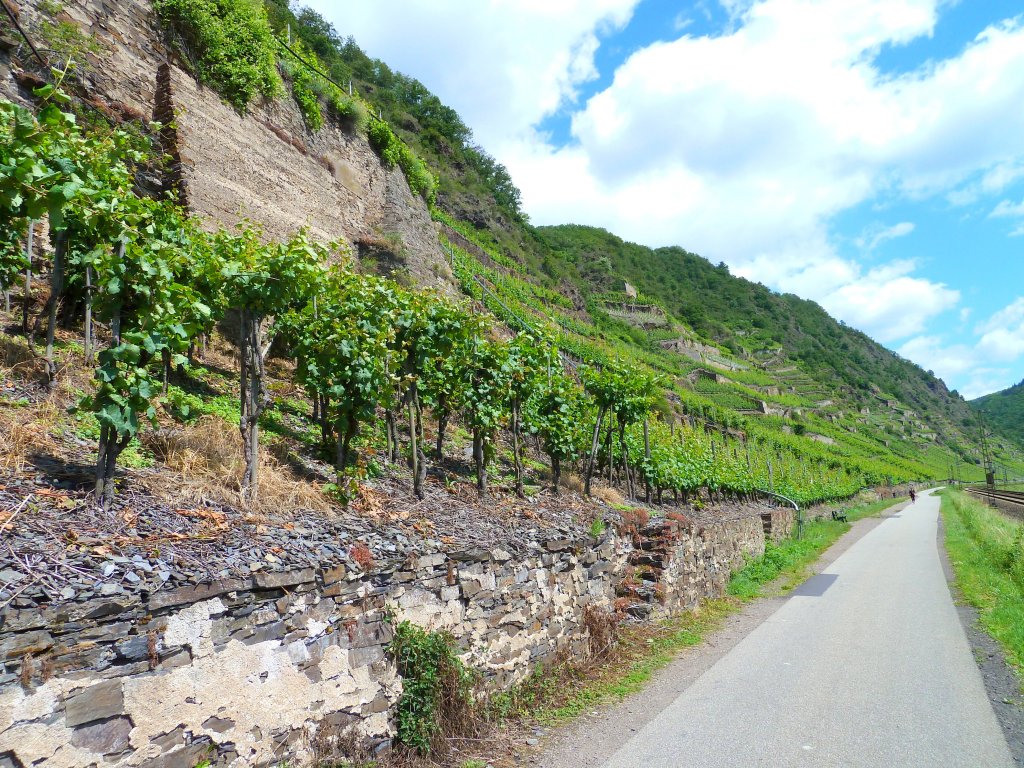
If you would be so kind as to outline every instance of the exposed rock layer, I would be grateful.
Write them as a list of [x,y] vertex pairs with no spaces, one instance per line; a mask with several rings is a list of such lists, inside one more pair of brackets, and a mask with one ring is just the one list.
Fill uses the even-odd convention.
[[[242,116],[184,70],[174,52],[165,45],[153,10],[148,0],[87,0],[69,5],[64,15],[93,36],[104,50],[80,70],[92,100],[110,114],[166,121],[173,114],[172,144],[166,148],[173,158],[167,173],[189,207],[209,227],[232,226],[246,218],[260,225],[269,238],[285,239],[303,226],[318,240],[344,242],[354,255],[359,239],[387,238],[396,243],[397,255],[415,283],[451,292],[450,275],[425,201],[411,192],[400,168],[385,168],[363,135],[347,132],[330,123],[313,135],[305,127],[298,108],[289,97],[254,106]],[[0,68],[0,95],[26,100],[12,73],[18,63],[7,61]],[[39,0],[31,0],[20,9],[26,27],[31,30],[40,16]]]

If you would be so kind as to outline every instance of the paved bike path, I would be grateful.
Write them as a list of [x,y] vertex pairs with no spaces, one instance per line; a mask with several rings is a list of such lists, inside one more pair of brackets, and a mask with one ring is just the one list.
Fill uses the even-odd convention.
[[936,545],[939,498],[923,493],[916,502],[882,522],[818,575],[806,582],[775,612],[653,718],[604,763],[605,768],[707,768],[743,766],[795,766],[806,767],[943,766],[947,768],[1002,768],[1015,765],[993,712],[949,592]]

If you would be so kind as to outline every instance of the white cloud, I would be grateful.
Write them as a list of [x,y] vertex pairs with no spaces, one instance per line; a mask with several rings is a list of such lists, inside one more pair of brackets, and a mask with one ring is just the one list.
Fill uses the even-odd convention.
[[[573,118],[574,145],[555,149],[539,140],[506,142],[500,154],[522,187],[526,206],[537,223],[581,222],[603,226],[629,239],[654,245],[681,243],[714,261],[725,260],[735,273],[818,300],[844,320],[889,340],[918,331],[927,320],[956,303],[958,295],[938,282],[904,272],[894,284],[873,285],[861,266],[836,255],[826,228],[831,217],[884,191],[916,197],[949,191],[973,177],[985,193],[1005,187],[1024,173],[1024,119],[1018,105],[1024,101],[1024,29],[1011,22],[987,29],[959,56],[898,77],[887,77],[872,66],[872,57],[882,44],[900,44],[933,31],[938,3],[931,0],[832,0],[765,0],[740,10],[737,29],[719,36],[685,36],[636,51],[618,70],[611,85],[591,98]],[[913,230],[909,221],[864,237],[868,250]]]
[[969,334],[965,340],[946,345],[941,337],[934,335],[917,336],[904,343],[898,350],[901,355],[934,372],[945,380],[968,380],[960,388],[961,394],[969,399],[1011,386],[1016,380],[1010,368],[996,366],[1000,364],[1012,364],[1024,357],[1024,297],[1020,297],[992,315],[974,329],[973,339]]
[[959,381],[958,392],[968,400],[1012,386],[1014,380],[1010,369],[993,367],[986,364],[978,349],[968,344],[958,343],[945,345],[939,336],[917,336],[900,347],[898,351],[900,355],[932,371],[940,378],[948,382]]
[[869,251],[873,251],[884,242],[906,236],[912,233],[916,226],[910,222],[901,222],[889,227],[875,227],[865,233],[855,241],[857,246]]
[[684,13],[678,13],[672,23],[673,30],[678,33],[683,31],[693,25],[694,19]]
[[966,399],[971,400],[987,394],[1007,389],[1016,382],[1010,372],[1004,369],[981,368],[973,370],[967,381],[962,387],[960,394]]
[[839,287],[822,300],[826,309],[837,316],[848,319],[851,324],[867,330],[882,342],[896,340],[921,332],[932,317],[956,305],[960,298],[959,292],[928,280],[907,276],[912,264],[895,264],[872,270],[857,279]]
[[349,2],[342,4],[328,0],[303,0],[333,23],[341,36],[351,35],[369,55],[380,58],[393,68],[417,78],[447,103],[455,106],[480,143],[493,152],[510,137],[518,136],[566,103],[572,103],[579,85],[596,76],[594,57],[599,35],[626,25],[638,0],[488,0],[479,4],[459,0],[409,0],[400,4],[377,2]]
[[978,331],[981,335],[978,348],[986,359],[996,361],[1013,361],[1024,355],[1024,297],[1021,297],[995,314],[986,322],[979,326]]
[[947,199],[952,205],[961,206],[973,204],[983,197],[1000,193],[1013,184],[1024,177],[1024,163],[1010,162],[1001,162],[979,174],[980,178],[957,188],[947,194]]
[[979,343],[979,350],[987,354],[990,359],[1001,361],[1012,361],[1024,354],[1024,328],[1019,325],[1014,330],[999,329],[988,332],[984,335]]
[[998,164],[986,172],[981,181],[981,189],[988,193],[999,193],[1020,179],[1024,178],[1024,163],[1014,163],[1004,162]]
[[990,213],[990,217],[996,218],[1001,217],[1024,217],[1024,200],[1016,204],[1008,200],[1001,200],[998,204]]
[[1024,321],[1024,296],[1016,299],[1008,305],[994,314],[986,321],[978,326],[979,332],[989,332],[997,330],[1006,329],[1015,326],[1020,326]]
[[919,364],[945,380],[957,378],[962,374],[976,367],[976,356],[973,348],[965,344],[944,345],[941,338],[937,336],[918,336],[903,344],[898,351],[900,355]]

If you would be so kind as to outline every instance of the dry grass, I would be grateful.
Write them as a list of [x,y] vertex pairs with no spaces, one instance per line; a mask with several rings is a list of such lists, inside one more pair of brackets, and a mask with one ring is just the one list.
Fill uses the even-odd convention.
[[563,471],[560,480],[560,484],[562,488],[573,492],[577,494],[582,495],[584,491],[584,483],[582,477],[577,474]]
[[40,362],[29,348],[27,342],[23,339],[4,335],[0,340],[0,373],[5,378],[15,378],[24,380],[30,378],[35,374],[42,374]]
[[239,321],[236,313],[228,312],[226,316],[221,320],[207,338],[205,347],[195,349],[197,361],[203,366],[222,369],[233,374],[240,370],[240,355],[237,341],[239,334]]
[[626,500],[616,488],[602,485],[592,487],[592,495],[611,506],[622,505],[626,504]]
[[21,472],[25,469],[29,456],[39,452],[56,453],[59,447],[50,434],[50,428],[59,416],[58,410],[53,403],[46,401],[38,406],[30,407],[0,407],[0,468],[13,475]]
[[[58,385],[53,393],[45,393],[44,362],[21,337],[0,335],[0,380],[22,383],[32,402],[0,406],[0,469],[11,475],[26,470],[31,456],[42,452],[66,459],[81,451],[59,438],[61,432],[73,425],[67,410],[78,403],[81,393],[93,390],[92,369],[83,364],[80,349],[66,348],[57,350]],[[215,417],[207,417],[193,424],[156,430],[143,429],[138,439],[178,477],[145,473],[139,479],[155,495],[169,502],[208,500],[234,506],[240,505],[240,482],[244,467],[241,442],[237,427]],[[327,512],[334,507],[319,487],[298,477],[286,463],[287,451],[260,448],[259,495],[251,510],[257,513],[301,508]],[[230,370],[237,370],[237,351],[220,335],[215,334],[206,352],[206,362]],[[80,341],[77,334],[58,329],[58,338],[68,342]],[[275,372],[287,375],[289,366],[274,362]],[[293,384],[280,388],[291,394]]]
[[[143,433],[140,437],[156,458],[180,476],[170,483],[164,478],[150,484],[153,493],[169,500],[187,499],[194,502],[208,500],[236,506],[241,503],[240,489],[244,466],[242,443],[236,427],[215,416],[206,416],[193,424]],[[251,509],[256,512],[270,512],[301,508],[325,512],[332,509],[332,504],[318,487],[297,477],[291,469],[280,462],[268,449],[260,447],[259,494]]]
[[588,635],[590,655],[592,659],[597,660],[605,658],[614,648],[617,636],[618,626],[623,616],[605,606],[591,604],[584,607],[583,618],[583,623]]
[[203,357],[203,364],[215,366],[231,372],[239,371],[239,356],[236,348],[232,346],[219,334],[214,334]]
[[311,737],[307,735],[307,749],[312,753],[311,768],[325,768],[329,766],[347,766],[374,765],[371,756],[366,749],[354,726],[344,727],[321,722]]
[[[50,395],[68,405],[75,403],[81,392],[92,388],[92,369],[84,365],[81,349],[69,345],[81,343],[80,335],[64,329],[57,329],[56,340],[66,345],[57,347],[54,352],[54,360],[57,371],[57,389]],[[23,337],[2,335],[0,339],[0,380],[17,381],[37,389],[41,395],[45,390],[46,378],[42,345],[38,345],[36,353],[30,348],[27,340]]]
[[56,360],[59,372],[58,385],[55,391],[48,396],[43,395],[44,361],[32,352],[25,339],[5,336],[0,339],[0,381],[20,382],[27,386],[25,390],[33,401],[14,403],[0,403],[0,468],[12,474],[23,471],[31,454],[47,453],[58,456],[65,452],[53,436],[57,426],[68,419],[68,407],[76,403],[82,378],[70,359],[73,353],[58,353]]

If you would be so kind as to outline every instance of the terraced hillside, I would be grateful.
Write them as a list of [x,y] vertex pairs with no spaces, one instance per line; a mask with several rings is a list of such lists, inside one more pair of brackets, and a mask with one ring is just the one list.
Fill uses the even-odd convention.
[[[631,358],[674,378],[669,398],[682,414],[762,439],[781,441],[802,453],[865,466],[877,461],[915,477],[947,478],[954,463],[968,477],[981,479],[980,428],[963,399],[948,392],[942,382],[857,332],[838,324],[814,303],[772,293],[692,254],[678,263],[652,250],[624,242],[603,231],[580,227],[539,228],[538,235],[552,247],[548,263],[560,266],[560,277],[532,274],[528,262],[497,251],[497,241],[442,213],[434,213],[447,232],[446,244],[465,292],[478,297],[509,326],[547,330],[578,362]],[[1007,438],[995,437],[994,452],[1006,465],[1020,466],[1020,450]],[[839,358],[814,357],[813,351],[844,345],[848,350],[862,344],[868,352],[854,354],[850,367]],[[827,329],[821,338],[801,331],[796,340],[779,328],[783,318],[789,324]],[[700,317],[717,317],[713,338],[702,337]],[[741,305],[743,301],[759,302],[759,309],[748,315]],[[795,305],[811,319],[785,313],[789,305]],[[887,394],[876,378],[901,394]],[[685,315],[688,307],[696,307],[697,320]],[[684,276],[655,281],[653,274]]]

